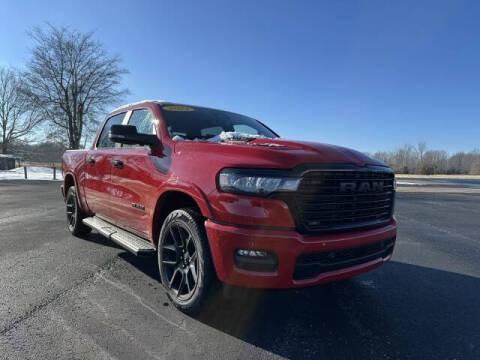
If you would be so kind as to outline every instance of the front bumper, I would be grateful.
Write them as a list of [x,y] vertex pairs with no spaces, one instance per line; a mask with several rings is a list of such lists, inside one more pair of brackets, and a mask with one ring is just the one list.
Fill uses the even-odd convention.
[[[307,279],[296,279],[294,276],[297,259],[300,255],[344,249],[351,249],[382,242],[387,239],[393,239],[393,246],[397,230],[396,220],[392,219],[387,225],[379,228],[343,233],[304,236],[293,230],[268,230],[220,224],[210,220],[206,221],[207,233],[218,278],[225,283],[238,286],[262,288],[289,288],[311,286],[345,279],[373,269],[390,260],[393,248],[382,256],[355,265],[324,272]],[[253,271],[241,269],[234,264],[234,252],[239,249],[248,249],[272,252],[278,257],[278,268],[274,271]]]

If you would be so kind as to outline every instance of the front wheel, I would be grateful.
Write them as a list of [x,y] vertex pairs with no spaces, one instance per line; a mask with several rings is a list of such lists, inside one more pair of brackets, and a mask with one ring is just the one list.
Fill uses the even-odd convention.
[[74,185],[68,189],[66,200],[66,213],[69,231],[75,236],[80,236],[88,234],[92,230],[82,223],[84,215],[78,204],[78,201]]
[[158,245],[158,261],[160,274],[162,282],[172,303],[181,311],[191,315],[197,314],[208,297],[216,278],[207,239],[200,214],[191,209],[181,209],[172,211],[165,220],[161,230]]

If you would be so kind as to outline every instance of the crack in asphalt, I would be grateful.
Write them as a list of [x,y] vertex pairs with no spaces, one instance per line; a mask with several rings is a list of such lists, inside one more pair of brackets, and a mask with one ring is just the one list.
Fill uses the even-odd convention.
[[119,290],[134,298],[138,303],[151,312],[159,318],[171,325],[179,329],[184,331],[188,334],[195,338],[197,338],[196,334],[188,330],[185,325],[178,324],[170,320],[163,315],[158,312],[152,307],[144,302],[144,301],[139,295],[135,294],[133,290],[132,291],[130,287],[108,279],[101,274],[100,273],[99,278],[100,278],[107,283],[113,286]]
[[37,218],[40,214],[44,217],[49,216],[58,212],[58,209],[54,208],[49,209],[47,208],[36,208],[25,211],[25,209],[21,208],[23,209],[16,210],[12,213],[7,213],[7,215],[0,217],[0,225],[9,225],[12,223],[20,222],[24,222],[32,218]]
[[[0,337],[6,336],[12,331],[19,327],[23,323],[34,316],[42,310],[53,304],[88,283],[93,283],[98,279],[112,286],[131,297],[144,308],[155,315],[158,318],[172,326],[184,332],[194,339],[194,344],[198,339],[197,334],[187,329],[185,322],[179,324],[169,319],[155,310],[152,306],[148,304],[128,286],[107,278],[104,274],[111,270],[112,270],[116,263],[123,261],[120,258],[116,257],[97,267],[97,270],[80,279],[71,286],[47,298],[42,302],[36,305],[32,306],[30,310],[19,316],[2,329],[0,331]],[[149,355],[154,358],[159,358],[158,356],[147,351]]]
[[77,281],[72,286],[65,289],[57,293],[52,296],[47,298],[42,302],[34,306],[29,310],[12,321],[7,325],[3,327],[0,331],[0,336],[4,336],[16,328],[25,321],[32,317],[37,313],[51,304],[64,297],[68,294],[80,287],[91,280],[95,279],[97,275],[101,274],[103,271],[107,271],[112,268],[114,264],[121,260],[118,258],[112,258],[112,259],[99,266],[96,272],[91,273]]

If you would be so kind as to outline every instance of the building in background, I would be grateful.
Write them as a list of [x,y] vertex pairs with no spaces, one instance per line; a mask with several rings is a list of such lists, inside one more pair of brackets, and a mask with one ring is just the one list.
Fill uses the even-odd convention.
[[16,162],[17,158],[15,155],[5,154],[0,154],[0,170],[7,170],[14,169],[16,166]]

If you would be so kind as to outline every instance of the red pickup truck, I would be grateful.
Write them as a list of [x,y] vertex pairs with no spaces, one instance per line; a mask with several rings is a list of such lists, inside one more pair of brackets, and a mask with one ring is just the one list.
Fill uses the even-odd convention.
[[86,235],[92,228],[137,255],[157,254],[161,279],[169,297],[176,307],[187,313],[194,313],[201,307],[213,285],[219,280],[230,285],[266,288],[290,288],[308,286],[346,279],[382,265],[391,258],[395,243],[397,227],[393,214],[396,187],[393,171],[383,163],[350,149],[320,143],[284,140],[262,123],[249,117],[225,111],[202,107],[148,100],[123,106],[108,115],[100,128],[90,150],[68,150],[63,156],[64,181],[62,187],[69,229],[75,235]]

